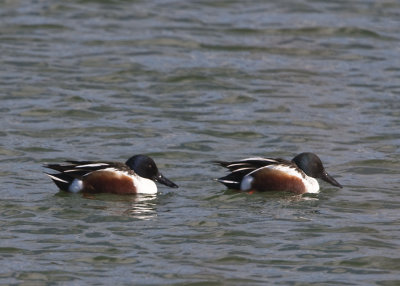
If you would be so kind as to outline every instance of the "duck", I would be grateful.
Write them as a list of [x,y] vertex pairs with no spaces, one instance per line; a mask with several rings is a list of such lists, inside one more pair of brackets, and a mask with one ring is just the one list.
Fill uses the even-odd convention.
[[66,161],[62,164],[47,164],[43,167],[57,171],[58,173],[46,173],[57,186],[61,190],[76,193],[80,192],[89,193],[103,193],[126,194],[154,194],[158,191],[155,182],[165,185],[171,188],[179,188],[176,184],[161,174],[152,158],[146,155],[139,154],[131,157],[124,163],[119,162],[99,161]]
[[317,179],[320,179],[336,187],[342,188],[342,185],[335,180],[332,176],[328,174],[323,165],[321,160],[316,154],[309,152],[305,152],[297,155],[290,161],[279,158],[266,158],[258,157],[250,158],[234,161],[213,161],[217,164],[228,169],[230,173],[223,177],[216,179],[220,183],[224,184],[227,188],[242,191],[257,191],[261,192],[272,191],[283,191],[292,192],[297,194],[312,193],[319,193],[320,187]]

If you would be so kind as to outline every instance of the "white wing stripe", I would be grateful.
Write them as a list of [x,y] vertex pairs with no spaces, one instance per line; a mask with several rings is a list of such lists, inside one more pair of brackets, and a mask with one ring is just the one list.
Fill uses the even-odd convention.
[[119,170],[115,168],[114,168],[110,167],[112,168],[108,168],[92,171],[89,172],[82,176],[86,176],[94,172],[104,171],[105,172],[111,172],[115,173],[119,175],[129,176],[132,177],[132,175],[125,171]]
[[74,167],[77,168],[81,168],[92,167],[96,167],[107,166],[110,164],[106,163],[91,163],[93,164],[78,165]]
[[235,183],[235,184],[240,182],[236,181],[226,180],[217,179],[218,182],[225,183]]
[[257,161],[263,161],[270,162],[275,163],[273,162],[277,162],[279,161],[270,158],[255,157],[249,158],[243,159],[237,162]]
[[69,169],[71,170],[66,170],[61,173],[67,173],[72,172],[81,171],[83,170],[75,169]]
[[228,168],[238,166],[246,166],[249,164],[247,163],[235,163],[227,165]]
[[46,174],[51,178],[54,179],[54,180],[66,183],[70,183],[68,181],[64,180],[61,179],[57,177],[50,174]]
[[247,167],[238,169],[232,171],[232,173],[238,172],[246,170],[253,170],[256,168],[252,167]]

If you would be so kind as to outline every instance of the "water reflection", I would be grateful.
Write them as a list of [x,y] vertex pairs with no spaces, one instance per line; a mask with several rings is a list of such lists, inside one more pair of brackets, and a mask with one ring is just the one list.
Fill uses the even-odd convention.
[[233,201],[238,198],[245,198],[243,199],[250,198],[258,198],[262,200],[272,200],[292,202],[305,201],[319,201],[319,194],[312,194],[308,193],[302,194],[297,194],[289,192],[269,191],[271,192],[246,192],[235,190],[227,189],[222,192],[218,195],[214,195],[209,197],[208,199],[212,199],[216,197],[220,197],[226,200],[226,196],[231,196]]
[[124,196],[111,194],[83,194],[82,196],[87,199],[99,201],[103,202],[104,204],[100,206],[96,206],[96,208],[100,208],[106,211],[112,215],[124,216],[128,216],[139,219],[144,220],[149,220],[157,217],[157,213],[156,209],[157,205],[156,198],[157,200],[157,194],[145,194]]
[[157,217],[156,206],[156,194],[149,194],[147,195],[141,195],[135,196],[131,203],[131,207],[124,211],[124,214],[127,215],[140,219],[144,220],[148,220],[153,219]]

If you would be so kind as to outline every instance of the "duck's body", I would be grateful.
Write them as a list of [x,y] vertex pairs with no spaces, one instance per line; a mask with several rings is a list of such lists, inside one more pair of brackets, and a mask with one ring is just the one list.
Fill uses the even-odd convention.
[[140,193],[149,194],[153,194],[157,192],[155,181],[174,188],[179,187],[163,176],[159,171],[155,163],[150,157],[143,155],[135,155],[129,159],[126,163],[112,162],[78,161],[67,161],[67,164],[49,164],[44,166],[60,172],[56,174],[48,174],[55,184],[62,190],[72,192],[108,193],[123,194],[136,194]]
[[235,189],[245,191],[287,191],[299,194],[308,193],[319,193],[319,187],[316,177],[324,180],[335,186],[343,187],[326,172],[319,157],[312,153],[301,153],[295,157],[291,162],[283,159],[263,158],[249,158],[231,162],[219,161],[215,162],[226,168],[231,172],[226,176],[216,179],[231,189]]

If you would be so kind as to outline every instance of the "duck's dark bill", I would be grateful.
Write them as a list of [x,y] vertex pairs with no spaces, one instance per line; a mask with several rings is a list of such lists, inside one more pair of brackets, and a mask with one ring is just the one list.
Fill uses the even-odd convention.
[[178,185],[177,185],[165,177],[161,174],[159,174],[159,175],[155,177],[155,181],[165,185],[172,188],[178,188]]
[[329,183],[334,186],[336,186],[342,188],[342,185],[339,183],[331,176],[326,172],[324,172],[321,178],[323,180]]

